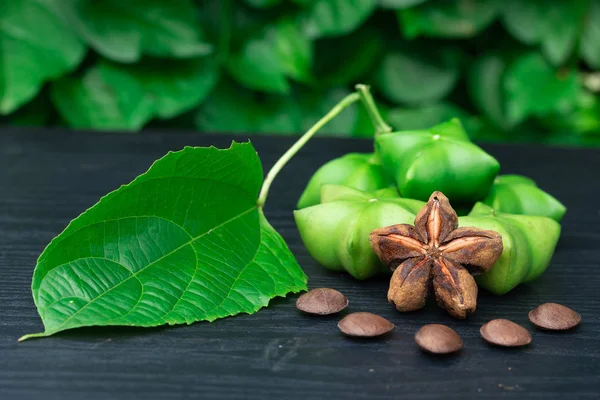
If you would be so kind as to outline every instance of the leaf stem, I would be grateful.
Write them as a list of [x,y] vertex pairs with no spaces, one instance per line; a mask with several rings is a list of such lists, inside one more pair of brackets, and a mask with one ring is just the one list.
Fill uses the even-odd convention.
[[357,84],[355,87],[359,94],[361,98],[361,100],[367,111],[375,129],[375,137],[376,137],[383,133],[388,133],[393,131],[392,127],[387,124],[383,119],[380,113],[370,92],[370,86],[362,84]]
[[45,337],[49,336],[49,334],[45,332],[40,332],[42,333],[28,334],[24,335],[18,339],[18,342],[20,342],[33,338],[38,338]]
[[314,134],[342,111],[350,105],[360,100],[360,95],[357,93],[351,93],[345,97],[337,104],[323,117],[318,121],[289,148],[273,166],[266,176],[259,195],[257,203],[258,207],[262,209],[266,201],[271,184],[279,172],[294,155],[311,139]]

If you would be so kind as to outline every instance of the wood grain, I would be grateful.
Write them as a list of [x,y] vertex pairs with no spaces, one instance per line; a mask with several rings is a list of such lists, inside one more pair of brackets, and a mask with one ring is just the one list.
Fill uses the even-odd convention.
[[[532,284],[521,286],[502,298],[481,292],[477,312],[465,321],[454,320],[433,304],[415,313],[399,314],[386,302],[386,279],[358,282],[343,274],[324,271],[304,250],[290,213],[309,176],[325,161],[351,151],[370,151],[370,142],[358,140],[314,139],[283,171],[272,188],[266,210],[272,224],[284,236],[309,277],[309,287],[335,287],[348,297],[351,305],[339,316],[312,317],[295,310],[296,296],[274,300],[271,306],[251,316],[245,315],[209,323],[151,329],[115,328],[88,328],[66,332],[46,339],[17,343],[19,335],[42,330],[31,296],[30,283],[36,259],[47,243],[72,219],[107,193],[146,170],[154,159],[187,145],[227,147],[234,137],[165,132],[136,135],[39,130],[5,129],[0,133],[0,399],[134,399],[217,398],[223,399],[308,398],[378,398],[433,399],[437,398],[596,399],[600,396],[600,210],[597,198],[600,192],[595,176],[600,170],[600,150],[498,145],[483,146],[500,161],[503,173],[522,173],[531,177],[568,206],[561,240],[548,272]],[[442,323],[454,328],[464,339],[464,348],[459,355],[440,358],[421,353],[412,337],[423,324]],[[391,320],[397,327],[391,334],[375,341],[358,341],[343,337],[335,325],[348,312],[371,311]],[[479,336],[479,326],[493,318],[508,318],[530,329],[534,340],[529,348],[508,350],[490,347]],[[527,320],[528,311],[548,300],[564,304],[580,313],[584,322],[572,332],[557,333],[537,331]],[[266,168],[293,142],[291,138],[251,137]]]

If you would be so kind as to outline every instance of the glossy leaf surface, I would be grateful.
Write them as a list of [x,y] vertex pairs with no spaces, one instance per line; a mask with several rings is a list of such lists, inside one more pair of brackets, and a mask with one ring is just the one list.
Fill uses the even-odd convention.
[[252,313],[267,305],[271,298],[306,289],[306,277],[281,237],[269,224],[256,203],[262,180],[262,170],[258,156],[250,143],[233,143],[230,149],[202,148],[188,148],[168,155],[155,162],[151,168],[132,182],[105,196],[95,205],[70,223],[68,227],[48,245],[39,259],[34,274],[32,288],[34,299],[45,326],[45,332],[34,336],[46,336],[68,329],[85,326],[127,325],[148,327],[166,324],[179,324],[205,320],[209,321],[241,313]]

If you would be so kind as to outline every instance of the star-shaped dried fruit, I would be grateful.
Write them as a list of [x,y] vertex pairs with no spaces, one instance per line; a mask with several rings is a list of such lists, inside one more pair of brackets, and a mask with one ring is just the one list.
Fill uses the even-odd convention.
[[371,246],[382,262],[394,270],[388,293],[388,299],[400,311],[412,311],[422,308],[425,304],[430,284],[432,284],[438,303],[456,318],[463,318],[476,310],[477,284],[472,276],[489,270],[503,251],[502,236],[498,232],[471,227],[458,228],[458,218],[447,197],[442,192],[433,192],[426,206],[415,217],[415,226],[401,224],[380,228],[371,232],[370,237]]

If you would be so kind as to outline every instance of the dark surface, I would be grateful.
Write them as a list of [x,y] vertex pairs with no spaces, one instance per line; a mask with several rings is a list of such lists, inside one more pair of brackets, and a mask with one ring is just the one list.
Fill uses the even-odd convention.
[[[431,399],[435,398],[596,399],[600,397],[600,192],[597,175],[600,170],[600,151],[516,146],[483,146],[501,161],[503,173],[522,173],[530,176],[570,208],[563,222],[563,234],[549,270],[536,282],[520,287],[502,298],[481,293],[477,312],[466,321],[454,320],[432,304],[417,313],[399,314],[386,302],[386,280],[358,282],[343,274],[327,272],[310,258],[300,241],[290,212],[309,176],[321,163],[350,151],[369,151],[369,141],[314,139],[284,169],[272,188],[266,215],[287,241],[309,277],[309,287],[336,287],[350,299],[350,306],[342,313],[370,310],[392,320],[397,329],[381,340],[352,340],[342,336],[335,325],[342,316],[314,317],[303,315],[294,308],[296,296],[274,300],[271,306],[257,313],[187,326],[150,329],[114,328],[87,328],[62,333],[50,338],[17,343],[18,336],[43,329],[29,290],[36,259],[47,243],[71,220],[105,194],[145,171],[154,159],[187,145],[227,147],[233,137],[162,133],[135,135],[14,130],[0,131],[0,399],[34,398],[41,399],[278,398],[402,398]],[[428,323],[446,323],[462,335],[465,346],[459,355],[439,358],[420,353],[412,337],[419,327]],[[584,317],[580,327],[569,333],[538,332],[527,320],[527,313],[539,303],[556,301],[576,309]],[[526,349],[492,348],[479,337],[479,327],[492,318],[508,318],[527,327],[533,333],[533,343]],[[293,139],[254,137],[253,142],[267,168],[285,151]]]

